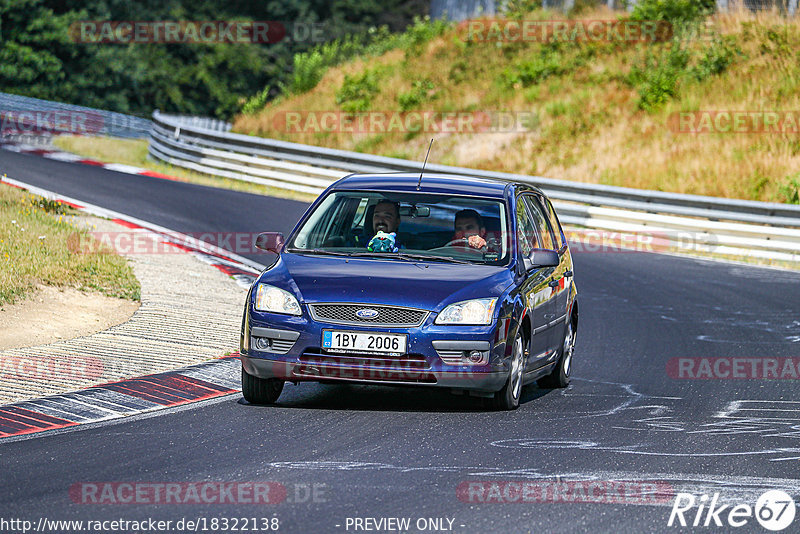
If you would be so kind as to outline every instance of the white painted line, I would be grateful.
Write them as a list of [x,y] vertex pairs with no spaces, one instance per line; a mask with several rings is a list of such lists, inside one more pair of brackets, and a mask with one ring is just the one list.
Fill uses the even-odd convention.
[[140,174],[146,171],[146,169],[136,167],[128,165],[122,164],[112,163],[110,164],[104,164],[103,167],[108,170],[130,174]]
[[73,154],[65,152],[53,152],[48,154],[44,154],[43,157],[56,160],[68,162],[75,162],[86,159],[86,158]]
[[237,267],[259,274],[267,266],[216,246],[198,241],[185,234],[124,214],[69,197],[16,180],[5,177],[1,181],[27,189],[32,193],[50,199],[58,199],[82,206],[82,210],[101,217],[124,220],[150,230],[177,241],[179,243],[188,243],[197,248],[212,254],[217,254],[231,259],[242,264]]

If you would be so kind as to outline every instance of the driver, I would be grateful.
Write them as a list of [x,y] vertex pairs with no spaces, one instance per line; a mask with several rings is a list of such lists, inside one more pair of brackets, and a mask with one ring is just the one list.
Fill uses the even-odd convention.
[[483,249],[487,246],[487,242],[486,238],[487,232],[481,216],[478,212],[472,209],[465,209],[458,212],[455,217],[454,225],[455,233],[452,241],[465,240],[467,245],[471,248],[478,249]]

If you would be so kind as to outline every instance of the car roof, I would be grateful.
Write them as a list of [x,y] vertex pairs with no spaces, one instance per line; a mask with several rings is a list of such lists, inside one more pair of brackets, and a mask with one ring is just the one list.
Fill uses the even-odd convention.
[[335,190],[357,190],[411,192],[446,193],[490,198],[503,199],[505,190],[512,184],[503,181],[465,176],[441,174],[424,173],[419,191],[417,187],[420,177],[420,173],[372,173],[370,174],[352,174],[341,179],[331,187]]

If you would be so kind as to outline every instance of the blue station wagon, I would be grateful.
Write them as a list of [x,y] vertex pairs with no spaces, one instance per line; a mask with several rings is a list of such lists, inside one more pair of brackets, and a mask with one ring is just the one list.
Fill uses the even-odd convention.
[[568,386],[578,323],[578,302],[569,247],[553,206],[540,190],[529,185],[449,175],[390,174],[349,175],[333,184],[312,204],[286,240],[280,233],[260,233],[256,246],[279,254],[275,263],[261,273],[248,292],[241,333],[242,389],[245,400],[257,404],[275,404],[286,381],[346,382],[437,387],[484,398],[490,409],[517,409],[523,385],[535,381],[548,389]]

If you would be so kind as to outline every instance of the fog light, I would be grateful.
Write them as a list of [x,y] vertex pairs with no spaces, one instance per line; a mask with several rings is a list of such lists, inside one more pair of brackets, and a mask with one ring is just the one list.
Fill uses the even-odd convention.
[[253,345],[256,350],[265,351],[270,349],[270,342],[269,338],[257,337],[253,337]]
[[479,351],[475,350],[474,350],[469,353],[468,358],[471,363],[480,363],[483,359],[483,353]]

